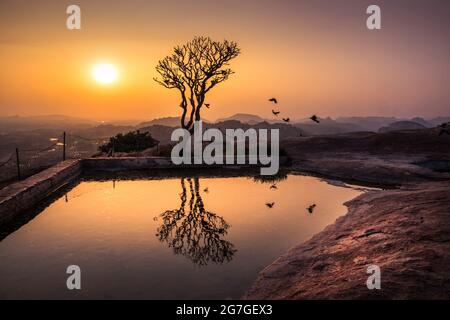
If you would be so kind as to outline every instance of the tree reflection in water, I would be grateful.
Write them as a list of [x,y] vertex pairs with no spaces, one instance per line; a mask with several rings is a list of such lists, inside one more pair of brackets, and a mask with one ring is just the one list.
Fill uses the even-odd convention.
[[181,183],[182,191],[180,194],[181,203],[179,209],[168,210],[159,215],[164,222],[157,230],[157,236],[161,242],[167,242],[169,246],[173,248],[175,254],[182,254],[196,264],[202,266],[206,265],[210,262],[219,263],[227,262],[231,261],[236,251],[232,243],[223,239],[230,225],[220,216],[206,210],[200,192],[199,178],[181,178]]

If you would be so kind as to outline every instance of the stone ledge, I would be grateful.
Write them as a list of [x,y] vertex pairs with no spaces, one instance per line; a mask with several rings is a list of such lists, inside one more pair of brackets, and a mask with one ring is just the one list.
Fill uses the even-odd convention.
[[101,157],[97,158],[93,158],[83,159],[82,162],[83,169],[92,170],[137,170],[157,168],[173,168],[178,167],[171,162],[170,158],[164,157],[120,157],[116,158],[106,157]]
[[70,182],[79,176],[82,170],[81,160],[67,160],[56,164],[56,165],[26,179],[7,186],[0,190],[0,225],[8,222],[15,218],[19,213],[36,205],[50,194],[62,186]]

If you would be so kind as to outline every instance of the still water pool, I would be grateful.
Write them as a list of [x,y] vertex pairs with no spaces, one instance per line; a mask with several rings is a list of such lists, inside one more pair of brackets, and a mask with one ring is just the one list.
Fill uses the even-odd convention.
[[[53,202],[29,222],[7,236],[0,243],[0,298],[50,298],[69,299],[76,298],[119,299],[238,299],[252,283],[260,271],[290,248],[301,243],[322,230],[346,212],[345,202],[362,193],[361,189],[349,186],[330,184],[318,178],[298,175],[289,175],[281,181],[265,183],[248,177],[203,177],[105,181],[82,181]],[[66,267],[77,264],[81,269],[81,290],[68,290],[66,286]],[[311,213],[306,208],[316,203]]]

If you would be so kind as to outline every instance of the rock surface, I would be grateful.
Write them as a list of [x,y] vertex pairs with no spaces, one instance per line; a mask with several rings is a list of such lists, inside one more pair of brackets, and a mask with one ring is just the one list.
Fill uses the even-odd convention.
[[292,160],[292,166],[295,170],[314,173],[330,177],[346,180],[355,180],[383,185],[401,185],[407,183],[423,182],[437,180],[450,180],[450,172],[437,172],[428,167],[417,165],[421,163],[428,162],[450,163],[450,136],[439,136],[437,128],[422,130],[398,131],[379,134],[364,132],[325,136],[292,138],[281,141],[281,147]]
[[[420,299],[450,299],[450,181],[422,183],[414,186],[405,186],[400,189],[368,192],[346,203],[349,209],[347,214],[308,241],[290,250],[262,271],[253,285],[243,298],[248,299]],[[374,264],[381,268],[381,290],[367,290],[367,267]]]
[[427,128],[423,125],[413,121],[398,121],[387,125],[389,126],[381,127],[378,131],[379,133],[390,132],[388,131],[405,130],[412,130],[423,129]]
[[[292,166],[295,170],[302,172],[308,172],[342,180],[351,180],[370,183],[387,186],[398,186],[406,183],[410,183],[445,180],[450,180],[450,172],[437,172],[431,169],[418,165],[420,163],[424,163],[433,161],[425,155],[400,155],[396,154],[384,156],[382,155],[374,155],[363,153],[342,153],[325,153],[309,154],[306,156],[300,156],[293,159]],[[441,160],[450,164],[450,157],[449,160]]]

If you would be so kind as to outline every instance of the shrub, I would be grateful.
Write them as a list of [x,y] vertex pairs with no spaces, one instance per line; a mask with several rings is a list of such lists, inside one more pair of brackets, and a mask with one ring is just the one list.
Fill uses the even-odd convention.
[[149,132],[145,132],[141,133],[138,129],[137,131],[132,131],[125,134],[119,133],[115,137],[111,137],[108,143],[99,146],[99,150],[102,152],[110,152],[113,148],[115,152],[134,152],[141,151],[155,146],[160,142],[152,137]]

